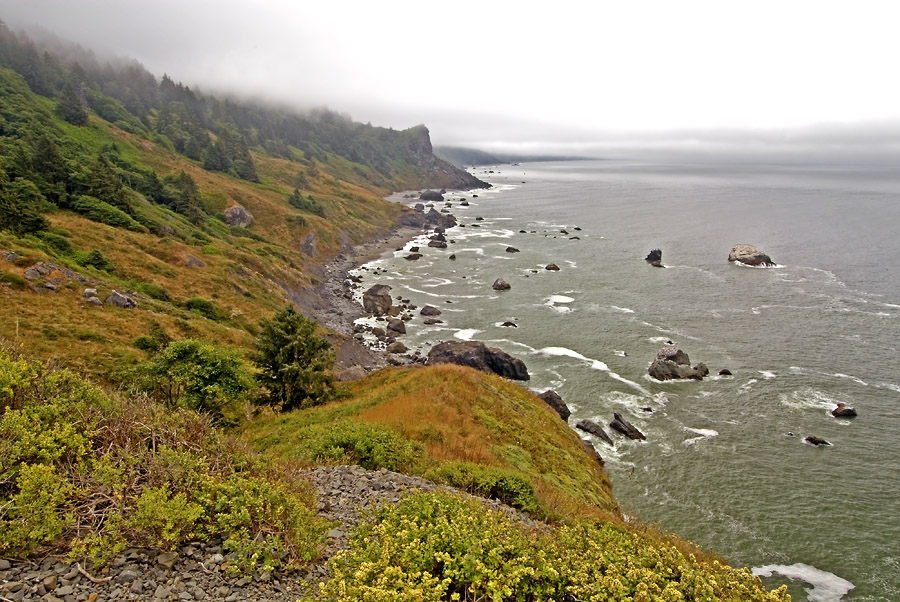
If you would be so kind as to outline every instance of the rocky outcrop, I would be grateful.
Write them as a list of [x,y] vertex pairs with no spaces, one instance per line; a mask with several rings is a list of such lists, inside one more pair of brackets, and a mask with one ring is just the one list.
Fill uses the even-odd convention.
[[601,467],[605,466],[605,463],[602,457],[596,450],[591,442],[583,439],[582,444],[585,450]]
[[407,260],[410,261],[415,261],[421,258],[423,254],[417,253],[412,253],[408,255],[403,258]]
[[388,353],[395,354],[401,354],[405,353],[409,350],[403,343],[399,341],[395,341],[388,346],[386,350]]
[[342,371],[337,374],[337,380],[340,382],[348,382],[358,380],[365,377],[367,373],[363,366],[352,366]]
[[563,400],[555,391],[551,389],[537,395],[554,410],[556,411],[563,420],[567,420],[571,413],[571,412]]
[[687,379],[702,380],[709,372],[707,367],[702,363],[694,367],[690,367],[690,360],[687,354],[681,350],[673,347],[666,347],[660,351],[648,369],[648,373],[654,378],[661,381],[680,379]]
[[504,250],[508,253],[516,253],[520,252],[519,249],[516,248],[511,246],[509,246]]
[[439,202],[444,201],[444,197],[440,192],[433,190],[428,190],[420,193],[419,199],[425,201]]
[[432,207],[428,212],[407,210],[400,214],[397,219],[397,224],[408,227],[422,229],[429,229],[437,227],[445,228],[449,228],[456,225],[456,218],[451,214],[445,214],[437,211]]
[[387,324],[387,330],[394,333],[401,334],[406,334],[406,327],[404,322],[400,319],[390,319]]
[[501,278],[497,278],[492,285],[493,290],[500,291],[509,290],[511,289],[511,285]]
[[318,238],[316,232],[314,231],[304,236],[301,242],[301,251],[306,255],[310,257],[314,257],[316,253],[317,243]]
[[434,364],[447,363],[471,367],[485,372],[497,374],[504,377],[516,380],[529,380],[527,369],[524,363],[499,349],[488,347],[481,342],[471,341],[447,341],[434,346],[428,354],[428,364]]
[[819,446],[829,446],[832,444],[824,439],[819,437],[813,436],[808,436],[804,438],[804,442],[810,445],[818,447]]
[[832,410],[831,413],[834,417],[846,418],[857,417],[857,411],[853,408],[848,406],[844,403],[837,403],[837,407]]
[[610,445],[614,445],[613,441],[600,425],[590,420],[581,420],[576,424],[576,428],[597,436],[600,439]]
[[661,261],[662,255],[662,251],[659,249],[653,249],[644,259],[651,265],[655,267],[663,267]]
[[425,316],[437,316],[442,314],[441,310],[434,306],[426,305],[420,311],[420,315]]
[[776,265],[772,260],[769,255],[763,253],[754,246],[745,244],[740,244],[733,247],[728,257],[728,261],[733,262],[740,263],[751,266],[758,266],[771,267]]
[[374,285],[365,292],[363,296],[363,306],[366,311],[376,316],[380,316],[388,314],[391,311],[392,301],[390,294],[390,287],[386,285]]
[[633,440],[644,440],[646,439],[645,435],[630,423],[621,417],[620,413],[614,413],[614,419],[609,426],[618,432]]
[[417,167],[419,173],[423,174],[423,180],[430,186],[445,186],[453,189],[464,190],[486,188],[490,189],[491,185],[478,179],[467,172],[434,155],[428,129],[423,125],[419,125],[402,132],[406,139],[406,155]]
[[126,309],[132,309],[137,308],[138,304],[135,300],[114,290],[112,290],[106,301],[107,304]]
[[554,271],[559,271],[560,269],[558,265],[553,263],[552,263],[545,265],[545,270]]
[[229,226],[248,227],[255,221],[253,215],[241,205],[238,204],[225,210],[225,215],[226,222]]

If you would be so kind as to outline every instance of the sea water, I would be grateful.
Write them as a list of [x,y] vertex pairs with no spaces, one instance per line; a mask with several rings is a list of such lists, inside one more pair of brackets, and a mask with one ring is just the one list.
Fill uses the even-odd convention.
[[[822,602],[900,600],[900,277],[900,175],[891,166],[637,159],[506,165],[471,171],[495,186],[489,190],[446,195],[461,225],[447,231],[448,249],[430,249],[424,236],[406,247],[419,245],[423,258],[408,262],[401,251],[376,262],[386,273],[359,270],[364,288],[380,282],[420,307],[428,303],[442,309],[441,324],[426,326],[420,316],[408,323],[403,343],[424,354],[438,340],[478,340],[506,351],[527,363],[534,391],[555,388],[572,410],[571,425],[585,418],[607,425],[617,411],[647,435],[647,442],[630,441],[613,433],[615,446],[592,439],[603,458],[622,509],[717,552],[733,565],[751,567],[771,587],[787,582],[794,599]],[[659,349],[672,344],[709,366],[712,375],[701,382],[656,382],[646,371]],[[771,256],[778,267],[765,269],[741,267],[726,261],[732,245],[753,244]],[[829,414],[839,401],[855,407],[859,417],[839,420]],[[651,267],[643,258],[654,247],[663,250],[663,268]],[[803,442],[808,435],[826,439],[831,445],[816,448]],[[499,276],[511,284],[511,291],[494,291],[490,286]],[[733,376],[717,376],[726,367]],[[560,271],[543,269],[553,262]]]

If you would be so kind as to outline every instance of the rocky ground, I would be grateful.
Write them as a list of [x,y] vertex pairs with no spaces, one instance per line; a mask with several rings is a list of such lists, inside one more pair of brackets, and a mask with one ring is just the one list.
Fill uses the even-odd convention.
[[[360,520],[360,510],[398,502],[403,496],[415,491],[454,490],[427,480],[384,470],[370,471],[358,466],[324,466],[302,471],[297,477],[306,479],[317,489],[319,513],[336,523],[328,535],[322,558],[300,571],[287,573],[277,572],[231,577],[227,573],[229,558],[220,540],[192,543],[169,553],[138,548],[127,549],[113,559],[107,568],[86,570],[55,556],[32,562],[15,562],[0,558],[0,601],[29,602],[100,602],[118,600],[147,601],[176,600],[200,600],[293,602],[299,599],[312,599],[317,591],[317,584],[328,577],[327,559],[347,544],[347,533]],[[481,500],[488,508],[503,511],[524,524],[536,526],[527,516],[494,500]]]

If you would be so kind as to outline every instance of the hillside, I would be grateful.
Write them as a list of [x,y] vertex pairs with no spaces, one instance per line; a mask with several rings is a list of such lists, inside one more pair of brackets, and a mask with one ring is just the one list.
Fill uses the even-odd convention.
[[[390,192],[427,187],[472,189],[487,185],[435,156],[425,125],[401,131],[362,125],[329,110],[303,114],[204,95],[133,64],[104,64],[82,49],[46,49],[0,25],[0,599],[124,599],[295,600],[299,594],[326,600],[786,600],[782,590],[768,592],[744,569],[732,569],[694,546],[621,514],[601,460],[543,401],[511,381],[458,366],[389,367],[345,383],[335,382],[331,341],[342,338],[292,309],[317,287],[342,289],[327,261],[391,230],[406,209],[383,199]],[[379,505],[359,514],[347,506],[375,499]]]

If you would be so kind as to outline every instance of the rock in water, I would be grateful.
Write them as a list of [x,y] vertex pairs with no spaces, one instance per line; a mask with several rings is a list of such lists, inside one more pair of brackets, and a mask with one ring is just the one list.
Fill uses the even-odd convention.
[[363,294],[363,305],[365,310],[373,315],[380,316],[389,313],[392,304],[392,300],[390,294],[390,287],[386,285],[374,285]]
[[751,266],[760,266],[771,267],[776,265],[768,255],[763,253],[753,246],[744,244],[740,244],[733,247],[727,259],[731,262],[736,262]]
[[831,411],[832,416],[837,417],[848,418],[857,416],[857,412],[854,408],[850,407],[843,403],[838,403],[837,407]]
[[571,413],[569,409],[558,393],[551,389],[539,394],[538,397],[540,398],[559,414],[559,415],[563,420],[567,420]]
[[427,190],[420,195],[419,199],[427,201],[434,201],[439,202],[444,200],[443,196],[440,192],[432,190]]
[[138,304],[130,297],[120,294],[116,290],[112,290],[106,301],[106,303],[120,308],[131,309],[137,308]]
[[437,316],[442,314],[441,310],[434,306],[426,305],[420,310],[420,314],[424,316]]
[[635,440],[645,440],[646,438],[637,428],[622,418],[619,413],[614,413],[614,419],[610,424],[611,428],[621,433],[630,439]]
[[499,349],[488,347],[481,342],[473,341],[446,341],[434,346],[428,354],[428,365],[447,363],[471,367],[486,372],[497,374],[504,377],[516,380],[529,380],[527,369],[524,363]]
[[803,439],[808,444],[814,446],[820,446],[825,445],[829,446],[831,445],[828,441],[818,437],[814,436],[808,436]]
[[498,291],[509,290],[511,289],[511,285],[501,278],[497,278],[492,286],[493,289]]
[[392,319],[388,321],[387,330],[395,333],[402,334],[406,334],[406,327],[404,322],[400,319]]
[[519,249],[516,248],[511,246],[509,246],[506,248],[506,252],[509,253],[516,253],[520,252]]
[[613,441],[600,425],[590,420],[581,420],[576,424],[576,428],[594,435],[610,445],[614,445]]
[[230,226],[249,227],[254,221],[253,215],[242,206],[238,204],[225,210],[226,223]]
[[648,373],[654,378],[661,381],[677,379],[689,379],[702,380],[704,376],[708,375],[708,368],[702,363],[692,368],[687,354],[681,350],[673,347],[666,347],[660,351],[648,369]]
[[545,265],[545,270],[554,271],[558,271],[560,270],[559,266],[553,263],[552,263]]
[[412,253],[408,255],[403,258],[407,260],[410,261],[415,261],[421,258],[423,254],[417,253]]
[[652,263],[655,262],[661,262],[662,255],[662,251],[659,249],[654,249],[645,257],[645,261]]

